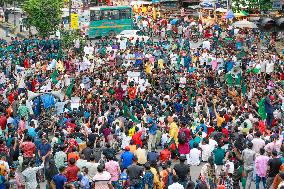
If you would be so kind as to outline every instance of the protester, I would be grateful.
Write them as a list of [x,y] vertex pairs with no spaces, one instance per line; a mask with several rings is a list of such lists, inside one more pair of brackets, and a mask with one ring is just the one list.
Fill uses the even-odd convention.
[[[173,13],[161,20],[149,18],[155,15],[143,5],[144,13],[135,13],[135,23],[147,38],[135,40],[109,37],[88,41],[82,46],[79,40],[74,40],[74,48],[66,49],[59,38],[45,38],[34,36],[25,39],[13,38],[6,40],[0,39],[0,123],[1,129],[0,150],[1,156],[0,165],[1,181],[6,182],[13,182],[13,172],[19,188],[34,188],[43,181],[60,189],[78,186],[88,189],[93,184],[97,188],[167,188],[253,188],[254,173],[256,189],[261,181],[266,188],[270,187],[276,177],[273,187],[281,186],[281,168],[283,161],[283,94],[284,79],[283,58],[279,53],[274,40],[279,33],[263,32],[257,29],[238,28],[221,18],[216,20],[213,25],[201,18],[197,20],[187,16],[175,17]],[[200,177],[192,179],[192,171],[200,170]]]

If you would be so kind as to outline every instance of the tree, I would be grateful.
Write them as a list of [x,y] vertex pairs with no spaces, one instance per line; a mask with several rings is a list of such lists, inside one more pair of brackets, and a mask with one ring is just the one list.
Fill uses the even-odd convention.
[[75,41],[78,40],[79,40],[80,44],[80,47],[78,53],[83,53],[83,48],[86,44],[86,42],[84,38],[80,34],[79,30],[66,30],[62,29],[64,30],[60,30],[60,33],[62,45],[63,49],[70,49],[74,48]]
[[253,13],[258,12],[271,10],[273,1],[268,0],[232,0],[233,8],[234,11],[239,11],[244,10],[249,13]]
[[23,5],[23,10],[26,12],[28,19],[27,18],[28,25],[36,27],[37,31],[40,35],[44,37],[54,33],[58,28],[61,22],[62,18],[62,9],[64,4],[64,0],[26,0]]

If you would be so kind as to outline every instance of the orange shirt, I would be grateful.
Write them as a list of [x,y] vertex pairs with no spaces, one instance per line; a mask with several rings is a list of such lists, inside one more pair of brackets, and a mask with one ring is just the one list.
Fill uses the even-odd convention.
[[134,153],[134,150],[135,152],[137,148],[136,145],[129,145],[130,151],[130,152]]
[[161,162],[165,162],[169,160],[170,160],[171,154],[171,152],[167,149],[163,149],[165,150],[160,151],[160,160]]
[[72,152],[68,154],[68,162],[69,164],[69,160],[72,158],[74,158],[76,162],[79,158],[79,154],[74,152]]

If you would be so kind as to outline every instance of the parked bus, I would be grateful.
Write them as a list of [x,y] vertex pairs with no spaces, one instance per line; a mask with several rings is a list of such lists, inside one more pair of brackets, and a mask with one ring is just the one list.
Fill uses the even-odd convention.
[[112,37],[124,30],[129,30],[133,29],[132,8],[129,6],[104,6],[102,7],[91,7],[90,10],[90,23],[89,27],[88,36],[89,38],[102,37],[107,36]]

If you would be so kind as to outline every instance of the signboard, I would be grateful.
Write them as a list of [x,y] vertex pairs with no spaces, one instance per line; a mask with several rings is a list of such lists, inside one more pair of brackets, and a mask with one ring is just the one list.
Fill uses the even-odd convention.
[[74,29],[78,29],[79,27],[79,19],[78,14],[74,13],[71,13],[71,28]]
[[272,5],[272,9],[275,10],[282,10],[282,6],[283,4],[282,0],[274,0]]

